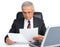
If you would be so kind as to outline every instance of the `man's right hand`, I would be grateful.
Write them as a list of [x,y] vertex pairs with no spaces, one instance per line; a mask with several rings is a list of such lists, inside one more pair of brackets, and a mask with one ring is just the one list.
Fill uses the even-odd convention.
[[6,38],[6,42],[8,45],[12,45],[14,42],[8,38]]

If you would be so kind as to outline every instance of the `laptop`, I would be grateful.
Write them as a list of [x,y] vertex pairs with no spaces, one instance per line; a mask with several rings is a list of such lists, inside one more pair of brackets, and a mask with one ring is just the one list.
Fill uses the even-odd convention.
[[46,31],[45,36],[42,42],[41,47],[56,47],[60,46],[60,26],[51,26],[49,27],[48,27]]

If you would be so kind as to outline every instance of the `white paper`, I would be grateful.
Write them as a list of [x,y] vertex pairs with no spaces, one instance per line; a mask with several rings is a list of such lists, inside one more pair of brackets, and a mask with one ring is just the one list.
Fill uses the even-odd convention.
[[32,38],[37,35],[38,35],[38,28],[33,28],[31,29],[20,29],[20,34],[24,34],[22,35],[29,41],[34,41]]
[[9,38],[13,41],[19,43],[23,43],[21,44],[25,43],[29,43],[28,42],[24,37],[22,34],[16,33],[8,33]]

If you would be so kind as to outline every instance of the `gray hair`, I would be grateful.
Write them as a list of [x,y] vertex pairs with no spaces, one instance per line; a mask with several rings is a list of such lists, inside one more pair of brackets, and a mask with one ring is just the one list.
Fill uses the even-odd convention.
[[25,7],[32,6],[33,10],[34,8],[33,3],[28,1],[26,1],[23,3],[21,8],[23,9]]

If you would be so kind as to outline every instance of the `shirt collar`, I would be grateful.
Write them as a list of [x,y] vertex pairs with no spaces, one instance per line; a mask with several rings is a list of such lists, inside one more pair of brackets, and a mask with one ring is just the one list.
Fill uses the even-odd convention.
[[[33,20],[33,16],[30,20],[31,23]],[[26,19],[24,20],[28,22],[28,20]]]

